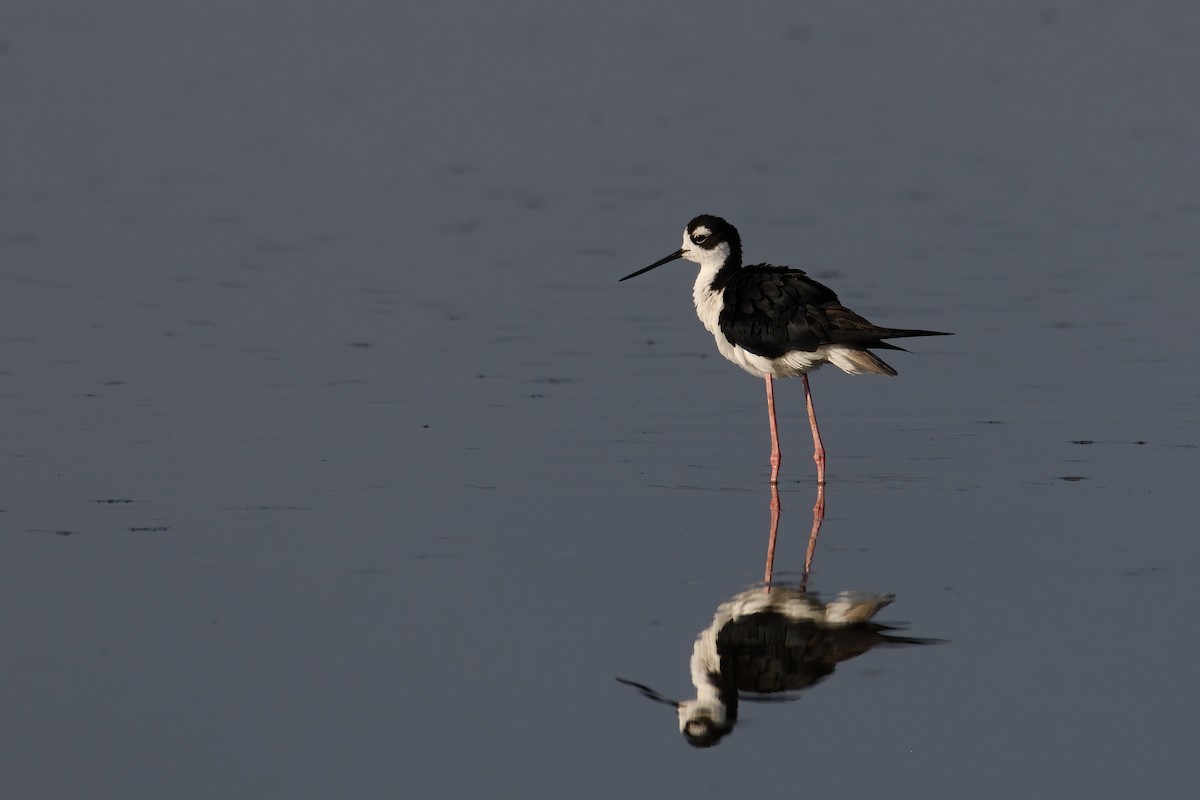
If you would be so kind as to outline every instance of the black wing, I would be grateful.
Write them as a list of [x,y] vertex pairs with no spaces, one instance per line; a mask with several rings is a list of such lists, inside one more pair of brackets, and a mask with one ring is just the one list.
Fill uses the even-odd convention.
[[883,328],[875,325],[842,305],[833,290],[807,276],[802,270],[766,265],[754,265],[733,272],[725,284],[723,309],[718,322],[727,339],[752,353],[768,358],[778,358],[790,351],[812,352],[824,344],[842,344],[864,349],[902,349],[881,340],[886,338],[943,334],[931,331]]

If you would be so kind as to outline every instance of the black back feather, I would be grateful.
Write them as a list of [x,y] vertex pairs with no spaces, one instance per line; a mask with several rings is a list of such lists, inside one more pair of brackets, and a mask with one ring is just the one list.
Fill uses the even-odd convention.
[[802,270],[763,264],[742,268],[726,266],[715,278],[713,288],[724,291],[724,307],[719,318],[719,326],[729,341],[754,354],[768,358],[778,358],[791,351],[811,352],[826,344],[839,344],[861,349],[903,349],[882,340],[892,338],[948,334],[932,331],[878,327],[842,305],[833,290],[809,277]]

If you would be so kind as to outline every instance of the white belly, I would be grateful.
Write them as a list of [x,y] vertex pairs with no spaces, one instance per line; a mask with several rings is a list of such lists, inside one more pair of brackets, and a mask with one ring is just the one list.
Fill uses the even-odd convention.
[[797,377],[802,374],[814,371],[831,360],[824,345],[813,352],[799,351],[791,351],[778,358],[772,359],[751,353],[740,347],[729,342],[718,329],[714,336],[719,352],[726,358],[746,371],[758,377]]

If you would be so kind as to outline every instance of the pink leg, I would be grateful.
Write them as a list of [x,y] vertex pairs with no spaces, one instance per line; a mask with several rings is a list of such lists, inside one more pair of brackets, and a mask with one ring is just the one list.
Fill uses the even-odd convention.
[[813,404],[807,374],[801,373],[805,392],[807,409],[813,436],[814,446],[814,460],[817,466],[817,477],[819,486],[825,485],[825,452],[820,435]]
[[813,509],[813,523],[807,548],[800,587],[801,591],[805,591],[811,571],[813,559],[825,512],[824,484],[819,484],[817,499]]
[[781,454],[778,437],[773,390],[773,381],[770,375],[765,377],[772,450],[770,461],[772,469],[770,483],[777,484],[779,468],[781,463]]
[[771,522],[765,568],[764,581],[764,591],[769,591],[773,575],[773,563],[781,510],[778,486],[772,482],[771,487]]

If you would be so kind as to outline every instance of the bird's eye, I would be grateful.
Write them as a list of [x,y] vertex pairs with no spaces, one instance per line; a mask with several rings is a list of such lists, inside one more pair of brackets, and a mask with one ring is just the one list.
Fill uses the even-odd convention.
[[701,245],[707,240],[708,236],[705,234],[696,234],[691,236],[691,240],[694,244]]

